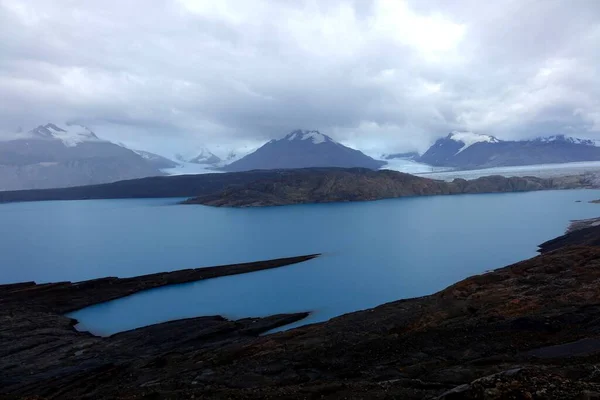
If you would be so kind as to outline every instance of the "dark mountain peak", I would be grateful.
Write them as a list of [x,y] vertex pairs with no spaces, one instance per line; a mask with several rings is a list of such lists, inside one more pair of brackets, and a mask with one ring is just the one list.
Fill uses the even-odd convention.
[[280,169],[326,167],[342,167],[346,168],[357,167],[376,169],[387,163],[375,160],[359,151],[345,146],[337,142],[330,137],[315,130],[303,130],[299,129],[291,132],[279,140],[271,140],[254,152],[224,167],[228,171],[242,171],[260,169]]

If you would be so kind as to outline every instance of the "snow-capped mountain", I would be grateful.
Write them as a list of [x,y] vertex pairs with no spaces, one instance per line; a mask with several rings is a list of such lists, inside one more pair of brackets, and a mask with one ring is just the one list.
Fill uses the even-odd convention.
[[49,123],[25,132],[17,133],[13,139],[0,141],[0,190],[9,190],[62,187],[102,183],[143,177],[161,175],[160,170],[149,161],[131,150],[100,138],[88,128],[77,125],[58,125]]
[[441,166],[445,166],[457,157],[457,155],[464,152],[468,149],[477,144],[489,144],[498,143],[501,141],[493,136],[485,135],[481,135],[470,132],[465,132],[453,131],[443,138],[438,139],[418,160],[431,165]]
[[452,132],[445,137],[439,139],[417,160],[434,166],[453,167],[467,169],[557,163],[600,160],[600,147],[596,147],[594,140],[557,135],[521,141],[503,141],[493,136],[476,134],[471,132]]
[[72,147],[84,142],[103,142],[90,129],[84,126],[80,125],[69,124],[62,128],[61,128],[54,124],[50,123],[38,127],[24,134],[22,133],[17,136],[17,138],[28,139],[26,138],[37,139],[41,139],[58,140],[62,141],[65,146]]
[[337,142],[330,137],[315,130],[296,130],[280,139],[270,141],[255,151],[232,163],[222,168],[227,171],[241,171],[259,169],[279,169],[321,167],[359,167],[377,169],[386,162],[373,159],[359,151],[345,146]]

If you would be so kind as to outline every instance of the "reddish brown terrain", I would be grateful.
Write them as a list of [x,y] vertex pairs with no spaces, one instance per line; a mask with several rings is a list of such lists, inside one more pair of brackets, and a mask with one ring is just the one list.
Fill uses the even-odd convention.
[[484,274],[468,278],[433,295],[394,302],[281,333],[259,336],[272,328],[303,318],[305,313],[229,321],[221,317],[203,317],[167,322],[103,338],[74,330],[74,322],[62,313],[152,287],[218,276],[219,272],[240,273],[304,260],[299,258],[216,268],[208,271],[192,270],[125,279],[110,278],[74,284],[68,283],[37,285],[30,283],[0,286],[0,397],[39,399],[163,399],[214,398],[241,399],[324,399],[594,399],[600,396],[600,287],[600,227],[591,227],[583,237],[575,231],[542,247],[540,256]]

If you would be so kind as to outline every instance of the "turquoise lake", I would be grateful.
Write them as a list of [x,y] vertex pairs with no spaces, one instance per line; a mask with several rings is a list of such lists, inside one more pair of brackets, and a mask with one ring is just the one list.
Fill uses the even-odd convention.
[[156,272],[316,253],[324,253],[319,259],[282,268],[150,290],[72,313],[80,322],[79,328],[105,335],[171,319],[218,314],[232,319],[300,311],[312,311],[311,317],[295,325],[321,321],[345,313],[368,308],[390,301],[433,293],[465,277],[510,264],[536,255],[537,245],[563,233],[570,220],[600,216],[600,205],[586,203],[600,197],[599,190],[573,190],[522,193],[421,197],[366,202],[241,209],[216,208],[177,204],[178,199],[146,199],[20,203],[0,205],[1,236],[0,247],[0,283],[27,281],[48,282],[67,280],[74,281],[109,276],[132,276]]

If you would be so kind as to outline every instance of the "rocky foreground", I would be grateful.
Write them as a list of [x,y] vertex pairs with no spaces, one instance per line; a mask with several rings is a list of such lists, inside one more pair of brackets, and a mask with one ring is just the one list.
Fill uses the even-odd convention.
[[28,283],[0,286],[0,397],[38,399],[155,399],[222,398],[233,399],[328,398],[351,399],[595,399],[600,397],[600,251],[600,227],[591,227],[581,244],[580,237],[571,233],[561,239],[565,246],[542,246],[541,256],[462,281],[433,295],[389,303],[378,307],[337,317],[327,322],[302,327],[281,333],[258,336],[271,329],[305,317],[306,313],[229,321],[219,316],[185,319],[150,326],[103,338],[75,331],[73,321],[61,313],[154,287],[267,268],[273,268],[315,257],[311,256],[207,269],[189,270],[124,279],[109,278],[79,283],[34,284]]
[[446,182],[388,170],[355,169],[317,169],[283,170],[275,175],[268,175],[247,183],[230,186],[222,190],[189,199],[184,203],[223,207],[254,207],[314,203],[365,201],[412,196],[517,192],[559,189],[590,188],[598,187],[597,177],[590,175],[569,176],[552,178],[487,176],[472,180],[456,179],[451,182]]

